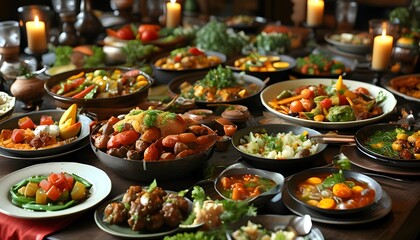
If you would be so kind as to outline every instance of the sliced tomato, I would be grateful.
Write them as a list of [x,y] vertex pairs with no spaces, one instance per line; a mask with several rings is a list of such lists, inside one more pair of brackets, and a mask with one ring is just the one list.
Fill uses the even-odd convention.
[[65,174],[66,181],[67,183],[67,187],[66,189],[70,191],[71,191],[72,187],[73,189],[74,183],[74,178],[73,176],[69,174]]
[[40,125],[50,125],[54,124],[54,119],[53,121],[52,116],[46,115],[42,115],[40,121]]
[[36,127],[36,126],[32,120],[32,119],[27,116],[26,116],[22,118],[21,117],[18,121],[18,124],[19,128],[24,129],[35,129]]
[[39,184],[39,187],[43,189],[46,193],[51,187],[52,186],[53,186],[52,182],[51,184],[47,179],[42,180]]
[[58,174],[54,173],[51,173],[48,177],[48,181],[58,188],[60,191],[64,191],[67,187],[67,181],[65,175],[62,173]]
[[15,143],[23,143],[25,139],[25,130],[21,129],[13,129],[13,131],[11,137],[12,141]]
[[61,192],[59,188],[53,185],[52,185],[50,189],[46,192],[47,197],[53,201],[55,201],[61,196]]

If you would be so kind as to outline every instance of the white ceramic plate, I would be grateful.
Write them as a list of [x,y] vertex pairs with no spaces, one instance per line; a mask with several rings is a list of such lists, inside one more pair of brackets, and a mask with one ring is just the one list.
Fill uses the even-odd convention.
[[[46,163],[33,165],[14,172],[0,179],[0,212],[13,217],[31,219],[39,219],[61,217],[81,212],[93,207],[104,199],[110,193],[112,185],[109,176],[103,171],[90,165],[72,162],[53,162],[51,163]],[[83,202],[66,209],[56,211],[42,212],[26,210],[15,205],[11,201],[9,190],[11,187],[20,181],[28,177],[36,175],[45,175],[52,172],[63,172],[74,173],[86,179],[93,185],[90,190],[90,196]]]
[[331,36],[335,35],[336,34],[326,34],[324,38],[326,41],[327,42],[335,46],[337,49],[347,53],[357,54],[362,55],[366,54],[370,52],[372,48],[372,45],[370,44],[357,44],[345,43],[338,41]]
[[0,92],[0,120],[2,120],[8,115],[10,115],[14,108],[16,103],[16,98],[4,92]]
[[415,98],[415,97],[404,94],[398,91],[392,87],[392,82],[395,81],[399,81],[403,79],[412,77],[419,78],[420,76],[420,74],[413,74],[411,75],[405,75],[394,78],[389,81],[385,84],[386,89],[387,89],[393,93],[401,97],[411,101],[420,102],[420,98]]
[[335,83],[337,79],[333,78],[330,79],[326,78],[323,79],[319,78],[310,78],[306,79],[300,79],[280,82],[269,86],[262,91],[260,97],[263,105],[271,112],[277,116],[297,125],[308,127],[328,129],[338,129],[359,127],[376,122],[380,120],[392,112],[396,105],[397,101],[392,93],[385,89],[368,83],[357,81],[344,79],[343,82],[351,91],[359,87],[363,87],[369,90],[370,94],[375,97],[382,91],[386,96],[386,100],[379,105],[383,110],[383,114],[372,118],[354,121],[344,122],[318,122],[311,120],[303,119],[284,114],[279,112],[270,106],[269,102],[276,98],[276,96],[284,90],[292,90],[300,86],[311,85],[317,85],[322,84],[327,85],[331,85],[334,80]]

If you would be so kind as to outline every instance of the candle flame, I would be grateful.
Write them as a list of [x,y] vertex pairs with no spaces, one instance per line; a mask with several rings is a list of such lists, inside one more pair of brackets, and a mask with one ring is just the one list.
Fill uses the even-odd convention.
[[170,0],[171,4],[177,3],[176,2],[176,0]]
[[40,22],[39,21],[39,17],[36,15],[35,14],[34,21],[36,23]]
[[382,29],[382,35],[383,37],[386,36],[386,28]]

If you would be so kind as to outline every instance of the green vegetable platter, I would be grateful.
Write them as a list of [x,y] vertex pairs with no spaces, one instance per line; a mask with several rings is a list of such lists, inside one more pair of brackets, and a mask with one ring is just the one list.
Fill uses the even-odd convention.
[[[19,218],[30,219],[42,219],[60,217],[66,216],[81,212],[93,207],[104,199],[111,192],[111,181],[107,174],[98,168],[89,165],[72,162],[51,162],[53,163],[36,164],[16,171],[0,179],[0,188],[4,192],[0,197],[1,204],[0,208],[0,212],[7,215]],[[37,202],[42,200],[42,194],[32,196],[33,191],[37,192],[41,188],[48,189],[45,192],[46,202]],[[59,181],[60,176],[65,176],[65,180]],[[68,188],[73,190],[64,190]],[[50,183],[54,181],[54,184]]]
[[[392,93],[385,89],[372,84],[351,80],[345,80],[340,81],[336,78],[308,78],[302,79],[285,81],[270,85],[261,92],[260,98],[264,106],[275,115],[290,122],[301,126],[326,129],[340,129],[360,127],[376,122],[382,119],[392,112],[397,103],[395,98]],[[309,90],[302,91],[304,88]]]

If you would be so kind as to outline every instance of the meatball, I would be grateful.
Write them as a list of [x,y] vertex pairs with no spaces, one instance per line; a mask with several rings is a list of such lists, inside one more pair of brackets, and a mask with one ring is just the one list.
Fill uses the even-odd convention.
[[172,202],[166,202],[163,206],[162,211],[163,209],[164,214],[163,217],[165,224],[172,228],[174,228],[178,226],[182,220],[183,218],[183,216],[181,212],[176,203]]
[[122,203],[126,203],[129,204],[133,201],[135,201],[143,190],[141,186],[133,185],[128,188],[121,201]]
[[123,203],[119,202],[113,202],[109,204],[108,204],[104,210],[104,221],[110,224],[120,224],[126,221],[127,219],[127,214],[128,212]]
[[129,214],[129,218],[127,221],[128,224],[133,231],[138,231],[144,229],[146,225],[147,217],[147,213],[144,208],[142,204],[140,202],[140,198],[138,198],[134,201],[131,201],[130,209]]

